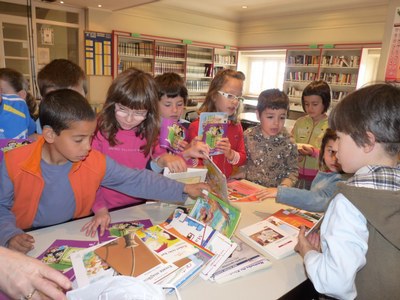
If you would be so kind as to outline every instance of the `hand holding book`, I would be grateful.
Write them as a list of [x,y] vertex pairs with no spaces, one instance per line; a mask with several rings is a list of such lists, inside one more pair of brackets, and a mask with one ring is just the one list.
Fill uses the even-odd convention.
[[314,250],[320,252],[320,236],[318,232],[313,232],[309,233],[306,237],[306,228],[305,226],[301,226],[298,237],[298,242],[294,250],[297,252],[304,258],[305,254],[309,251]]

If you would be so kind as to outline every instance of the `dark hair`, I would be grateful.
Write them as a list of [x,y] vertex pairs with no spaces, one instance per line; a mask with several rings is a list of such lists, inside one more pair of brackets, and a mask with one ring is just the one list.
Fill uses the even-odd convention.
[[398,155],[400,148],[400,89],[392,84],[383,83],[381,84],[374,84],[355,91],[349,94],[338,103],[332,111],[329,118],[330,127],[335,130],[349,135],[359,147],[371,144],[367,134],[369,132],[375,136],[376,142],[382,144],[386,152],[392,155]]
[[25,101],[27,104],[31,118],[36,120],[37,116],[37,105],[36,101],[33,96],[29,92],[29,86],[28,81],[24,78],[23,74],[13,69],[9,68],[0,68],[0,79],[8,82],[14,90],[16,94],[21,91],[25,91],[26,93]]
[[147,117],[137,128],[136,135],[146,139],[147,143],[140,148],[147,156],[158,139],[159,127],[160,123],[159,119],[158,104],[159,99],[158,94],[158,90],[154,78],[149,74],[141,70],[134,68],[129,68],[116,77],[109,88],[107,94],[107,98],[102,110],[99,115],[98,130],[108,141],[111,146],[115,146],[119,143],[116,139],[116,135],[120,127],[115,116],[115,104],[118,103],[130,109],[143,110],[147,110]]
[[179,96],[183,98],[185,106],[186,105],[188,96],[188,91],[185,85],[183,78],[179,74],[172,72],[168,72],[162,74],[155,77],[155,80],[158,87],[159,94],[159,98],[166,96],[169,98],[174,98]]
[[41,127],[50,126],[58,136],[63,130],[70,128],[71,123],[81,121],[92,121],[96,120],[96,115],[89,103],[80,93],[70,89],[62,89],[60,90],[52,91],[45,96],[40,103],[39,108],[39,115]]
[[85,94],[87,93],[86,78],[85,74],[81,67],[73,62],[69,60],[65,59],[54,59],[48,64],[43,67],[38,73],[38,83],[41,96],[43,97],[47,94],[49,89],[64,89],[73,87],[82,84]]
[[325,149],[327,144],[330,140],[335,141],[339,138],[338,137],[335,130],[331,129],[332,128],[327,128],[322,139],[320,149],[318,160],[319,164],[319,168],[320,170],[327,169],[326,163],[325,163],[324,159],[324,155]]
[[[238,72],[234,70],[228,69],[223,69],[217,73],[211,82],[203,104],[202,105],[199,110],[199,113],[204,112],[215,112],[216,108],[214,99],[219,95],[218,92],[225,84],[228,80],[232,78],[244,81],[244,77],[242,72]],[[240,103],[235,113],[231,119],[235,124],[239,123],[239,117],[242,110],[242,104]]]
[[331,91],[329,86],[328,83],[322,80],[318,80],[320,81],[314,81],[307,85],[303,91],[302,94],[301,101],[303,110],[306,111],[305,109],[304,98],[305,96],[309,96],[316,95],[321,97],[324,108],[323,114],[324,113],[326,113],[329,108],[331,101]]
[[258,98],[257,109],[258,113],[261,114],[266,108],[275,110],[280,109],[284,109],[288,111],[289,107],[289,99],[287,95],[283,92],[278,89],[269,89],[261,92]]

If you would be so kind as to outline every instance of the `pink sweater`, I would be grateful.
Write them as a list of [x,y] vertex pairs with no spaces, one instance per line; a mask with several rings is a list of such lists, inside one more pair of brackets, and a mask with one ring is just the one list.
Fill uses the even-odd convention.
[[[121,130],[117,133],[116,138],[120,143],[113,147],[109,145],[108,141],[100,134],[98,133],[93,140],[92,144],[92,148],[97,150],[112,158],[114,160],[120,164],[130,168],[145,169],[150,156],[145,156],[143,152],[140,149],[141,146],[146,144],[146,140],[135,136],[135,130]],[[101,208],[105,207],[109,209],[122,206],[144,202],[145,200],[132,197],[101,186],[97,192],[95,201],[92,208],[93,212],[97,212]],[[155,156],[159,156],[161,153],[154,153]],[[157,152],[162,151],[159,148]]]

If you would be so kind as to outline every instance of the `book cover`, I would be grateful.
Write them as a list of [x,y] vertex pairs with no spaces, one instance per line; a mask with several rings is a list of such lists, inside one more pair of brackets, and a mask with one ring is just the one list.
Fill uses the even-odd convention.
[[204,197],[199,197],[189,215],[189,216],[194,218],[210,226],[214,229],[218,231],[229,238],[232,236],[239,222],[241,214],[239,209],[235,207],[224,201],[212,193],[204,191]]
[[186,140],[187,136],[187,131],[185,127],[176,120],[166,118],[162,118],[160,129],[159,141],[160,147],[167,149],[173,153],[177,153],[181,152],[178,146],[180,141]]
[[75,280],[75,276],[70,257],[71,254],[75,252],[92,246],[97,244],[97,241],[89,241],[67,240],[55,240],[44,252],[37,257],[37,259],[48,265],[53,268],[60,271],[71,280]]
[[215,194],[220,198],[225,201],[228,202],[228,189],[226,177],[218,167],[212,160],[211,158],[207,157],[203,158],[203,163],[207,170],[206,182],[208,183],[210,187],[214,194]]
[[270,255],[277,259],[280,259],[294,253],[294,248],[297,243],[297,238],[300,226],[305,225],[308,230],[306,234],[318,226],[322,220],[323,214],[317,213],[313,213],[297,209],[281,209],[266,219],[241,229],[238,236],[251,246],[262,253]]
[[143,220],[125,221],[110,223],[108,228],[104,232],[103,236],[100,236],[100,228],[97,229],[98,235],[99,243],[102,243],[116,238],[117,237],[121,237],[131,232],[136,232],[138,229],[151,227],[153,225],[150,219],[145,219]]
[[266,187],[262,186],[254,183],[244,179],[242,180],[235,180],[228,182],[227,186],[228,188],[228,197],[229,201],[234,202],[257,202],[259,201],[256,196],[255,193]]
[[269,268],[272,264],[267,258],[260,254],[251,247],[239,239],[233,236],[232,241],[237,244],[235,251],[231,254],[212,276],[210,280],[220,283],[224,283],[257,271],[263,269]]
[[202,141],[208,145],[210,149],[209,156],[221,154],[222,152],[218,151],[216,147],[217,142],[223,137],[227,137],[228,121],[228,116],[226,113],[218,112],[204,112],[200,114],[199,121],[199,125],[198,136],[202,136]]
[[2,161],[4,154],[4,152],[8,151],[21,146],[28,144],[29,144],[32,142],[28,139],[0,139],[0,162]]

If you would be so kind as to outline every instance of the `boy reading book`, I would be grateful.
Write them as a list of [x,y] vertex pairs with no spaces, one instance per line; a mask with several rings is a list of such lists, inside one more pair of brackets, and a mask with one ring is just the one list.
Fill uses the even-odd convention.
[[356,173],[345,183],[340,183],[338,193],[330,203],[321,226],[320,239],[311,233],[306,239],[304,227],[300,232],[298,245],[295,247],[304,259],[306,271],[315,288],[319,292],[335,298],[346,299],[391,299],[400,293],[399,279],[400,275],[400,233],[399,229],[400,219],[400,165],[398,165],[398,156],[400,149],[400,88],[387,84],[375,84],[355,91],[340,101],[332,112],[329,119],[330,127],[336,130],[339,138],[338,158],[345,173]]
[[[22,230],[34,227],[48,226],[89,215],[99,186],[105,186],[136,197],[183,203],[188,195],[192,197],[200,196],[203,188],[209,189],[205,183],[191,184],[183,184],[146,170],[129,169],[120,165],[100,152],[91,149],[91,142],[96,125],[96,116],[87,100],[76,91],[64,89],[49,93],[41,102],[39,112],[40,121],[43,129],[43,135],[34,143],[6,152],[0,170],[0,245],[7,245],[9,248],[23,252],[27,252],[33,248],[34,238]],[[98,227],[97,223],[93,222],[87,226],[89,230]]]

